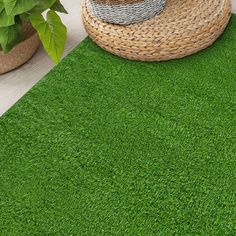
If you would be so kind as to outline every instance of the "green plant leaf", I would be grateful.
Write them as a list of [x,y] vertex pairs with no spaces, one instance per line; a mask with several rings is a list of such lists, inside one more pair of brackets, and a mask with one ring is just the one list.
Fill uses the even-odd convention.
[[3,11],[0,10],[0,27],[5,27],[13,25],[15,23],[14,16],[8,16],[6,13],[5,9],[1,10]]
[[26,22],[29,21],[30,14],[24,13],[23,13],[19,15],[19,17],[22,22]]
[[14,24],[15,23],[14,16],[8,16],[6,13],[6,12],[3,0],[0,0],[0,27],[6,27]]
[[45,49],[56,65],[59,62],[64,50],[66,41],[67,31],[66,27],[65,26],[62,22],[59,16],[54,11],[50,10],[47,14],[47,19],[46,21],[40,13],[38,13],[32,14],[30,18],[31,22],[33,26],[37,31],[40,38]]
[[57,0],[41,0],[37,2],[36,6],[32,9],[31,9],[30,13],[41,13],[48,9],[50,9],[50,7],[54,5]]
[[64,7],[61,3],[60,0],[57,0],[51,7],[52,10],[63,13],[68,14],[68,13]]
[[0,28],[0,44],[4,52],[7,53],[11,50],[20,39],[21,31],[21,24],[16,22],[15,24],[7,27],[4,27]]
[[36,4],[38,0],[3,0],[3,1],[7,15],[11,15],[13,16],[18,15],[22,13],[24,13],[32,9]]

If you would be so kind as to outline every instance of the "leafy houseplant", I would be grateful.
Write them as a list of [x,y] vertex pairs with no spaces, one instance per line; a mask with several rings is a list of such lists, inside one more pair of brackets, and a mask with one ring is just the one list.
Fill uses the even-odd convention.
[[[63,53],[66,41],[67,34],[67,30],[65,26],[56,12],[67,13],[67,12],[59,0],[0,0],[0,45],[2,50],[6,53],[10,52],[13,47],[18,43],[19,43],[22,37],[22,28],[25,22],[30,22],[37,32],[40,39],[45,49],[56,65],[58,63]],[[45,20],[42,13],[46,11],[48,10]]]

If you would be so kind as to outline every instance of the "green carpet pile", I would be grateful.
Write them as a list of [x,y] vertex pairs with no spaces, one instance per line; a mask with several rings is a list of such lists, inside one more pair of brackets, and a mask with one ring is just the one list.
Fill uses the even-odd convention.
[[236,235],[236,153],[235,139],[236,95],[235,91],[236,73],[236,16],[233,16],[226,31],[212,47],[187,58],[158,63],[133,62],[112,55],[99,48],[88,38],[84,41],[8,112],[0,120],[0,235],[22,236],[127,235],[137,236],[162,235]]

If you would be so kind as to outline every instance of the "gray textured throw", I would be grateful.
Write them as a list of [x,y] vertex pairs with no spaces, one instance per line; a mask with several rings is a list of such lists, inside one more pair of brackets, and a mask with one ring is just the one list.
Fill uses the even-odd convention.
[[87,0],[87,4],[88,8],[91,13],[91,14],[95,16],[103,21],[116,24],[130,24],[140,22],[148,19],[159,13],[164,9],[166,2],[166,0],[146,0],[142,2],[138,3],[122,5],[113,5],[99,4],[95,2],[92,0]]

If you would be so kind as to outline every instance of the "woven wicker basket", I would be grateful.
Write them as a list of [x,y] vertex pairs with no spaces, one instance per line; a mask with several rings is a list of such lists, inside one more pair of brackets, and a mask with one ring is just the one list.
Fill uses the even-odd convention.
[[0,49],[0,74],[3,74],[12,70],[20,66],[25,63],[33,56],[37,49],[40,43],[40,41],[36,32],[33,28],[31,24],[28,23],[23,26],[23,37],[22,41],[15,46],[9,53],[5,54]]
[[126,24],[130,24],[140,22],[148,19],[159,13],[163,10],[165,6],[166,0],[88,0],[87,5],[92,15],[95,16],[103,21],[110,23],[126,25]]
[[167,6],[163,13],[148,20],[143,22],[125,26],[106,23],[101,21],[90,13],[88,7],[84,6],[83,11],[83,21],[87,32],[93,41],[106,50],[116,55],[133,60],[150,61],[157,61],[168,60],[177,58],[181,58],[199,51],[211,45],[221,34],[224,30],[231,16],[231,0],[167,0]]

